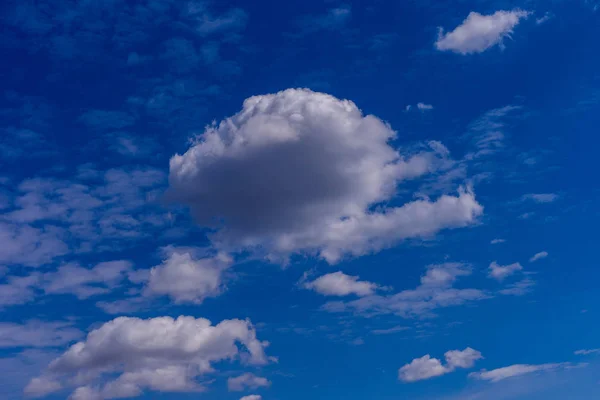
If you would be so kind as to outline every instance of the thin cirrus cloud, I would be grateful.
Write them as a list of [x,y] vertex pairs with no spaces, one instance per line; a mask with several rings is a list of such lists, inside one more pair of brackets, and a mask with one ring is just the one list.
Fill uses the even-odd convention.
[[323,295],[330,296],[346,296],[352,294],[358,296],[366,296],[374,294],[381,287],[374,283],[366,281],[361,281],[358,276],[349,276],[340,271],[324,275],[312,281],[306,282],[301,286],[307,289],[313,290]]
[[239,113],[207,128],[201,138],[183,155],[171,157],[168,196],[171,200],[189,206],[196,220],[202,225],[217,229],[211,240],[216,247],[225,251],[260,250],[272,261],[285,262],[293,253],[314,254],[333,264],[348,256],[358,256],[377,251],[409,238],[429,238],[444,229],[465,227],[476,223],[483,210],[471,188],[460,188],[457,195],[444,194],[434,200],[423,199],[411,201],[397,207],[382,206],[372,212],[372,206],[393,198],[399,182],[430,175],[448,162],[448,150],[439,142],[423,146],[421,151],[402,155],[387,142],[397,136],[390,126],[373,115],[364,115],[353,102],[305,89],[289,89],[281,92],[247,99]]
[[409,363],[400,368],[398,374],[400,380],[407,383],[425,380],[450,373],[459,368],[465,369],[473,367],[476,361],[483,358],[480,352],[469,347],[463,350],[452,350],[445,353],[444,355],[446,363],[442,365],[442,361],[436,358],[433,358],[428,354],[420,358],[414,359]]
[[575,355],[585,355],[596,354],[600,354],[600,348],[596,348],[598,349],[581,349],[574,352]]
[[541,251],[543,252],[539,252],[532,256],[529,260],[530,262],[534,262],[545,258],[549,255],[549,253],[545,251]]
[[556,201],[559,197],[560,196],[554,193],[531,193],[523,195],[522,200],[529,200],[538,203],[551,203]]
[[492,370],[488,371],[484,370],[469,374],[469,377],[481,380],[485,380],[493,382],[498,382],[507,379],[538,372],[557,370],[558,369],[573,366],[569,363],[548,363],[546,364],[531,365],[527,364],[517,364]]
[[471,12],[463,22],[452,31],[444,33],[443,28],[440,28],[439,34],[434,46],[441,51],[450,51],[464,55],[475,53],[480,53],[496,45],[503,46],[503,40],[511,35],[514,29],[522,19],[527,18],[531,13],[527,11],[519,10],[514,10],[510,11],[498,11],[490,15],[485,15],[475,12]]
[[[181,316],[176,319],[165,317],[146,319],[120,317],[106,323],[89,333],[86,339],[75,344],[52,362],[41,376],[33,379],[25,389],[25,394],[41,396],[68,386],[76,386],[71,398],[113,398],[138,396],[145,390],[159,391],[198,392],[206,390],[205,386],[197,381],[198,377],[214,370],[212,364],[225,360],[239,359],[244,365],[265,365],[274,360],[265,354],[265,349],[268,344],[257,339],[255,329],[249,321],[235,320],[225,320],[214,326],[208,319]],[[91,378],[85,385],[77,387],[77,381],[73,376],[88,373]],[[109,372],[111,380],[102,371]],[[41,393],[43,388],[49,389],[46,393]]]

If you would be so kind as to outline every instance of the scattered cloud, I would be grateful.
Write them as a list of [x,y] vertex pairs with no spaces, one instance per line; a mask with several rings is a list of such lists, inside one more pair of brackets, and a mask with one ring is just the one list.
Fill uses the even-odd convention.
[[421,283],[417,288],[410,290],[405,290],[395,294],[385,296],[379,295],[366,296],[359,299],[345,302],[339,301],[326,303],[322,308],[327,312],[353,312],[363,315],[392,314],[407,318],[417,316],[421,317],[432,316],[435,309],[453,306],[458,306],[470,302],[490,298],[486,293],[478,289],[457,289],[452,286],[458,277],[470,275],[472,270],[467,266],[459,263],[448,263],[444,264],[427,266],[426,274],[421,277]]
[[438,38],[434,46],[441,51],[452,51],[463,55],[475,53],[480,53],[496,45],[503,47],[503,41],[506,37],[510,38],[514,28],[518,25],[521,20],[529,16],[530,12],[516,9],[511,11],[498,11],[490,15],[483,15],[476,12],[471,12],[463,23],[450,32],[444,33],[444,29],[440,28]]
[[529,200],[533,201],[537,203],[551,203],[557,200],[560,197],[556,194],[552,193],[544,193],[540,194],[526,194],[521,198],[524,200]]
[[203,318],[181,316],[176,319],[165,317],[146,319],[120,317],[106,323],[89,333],[86,339],[71,346],[67,351],[50,363],[46,372],[39,379],[56,382],[54,387],[78,384],[72,377],[85,375],[89,377],[86,384],[75,389],[72,398],[88,398],[83,395],[92,395],[100,398],[131,397],[140,395],[143,390],[162,391],[194,392],[205,391],[205,386],[196,379],[213,370],[212,364],[225,360],[238,360],[247,365],[266,365],[270,360],[263,351],[268,344],[258,340],[253,327],[249,321],[235,320],[225,320],[216,325]]
[[79,329],[75,328],[71,322],[44,321],[36,320],[31,320],[22,324],[7,322],[0,322],[0,348],[22,347],[33,348],[56,347],[63,346],[79,338],[84,334]]
[[[434,109],[433,105],[420,102],[415,105],[416,109],[422,112],[430,111]],[[408,105],[405,107],[405,111],[410,111],[413,109],[413,105]]]
[[523,108],[520,106],[509,105],[491,110],[486,112],[480,117],[475,120],[469,125],[467,133],[462,138],[469,140],[475,149],[465,156],[466,161],[477,160],[495,154],[505,148],[507,122],[517,112]]
[[545,258],[549,255],[548,252],[544,251],[540,252],[539,252],[532,256],[529,260],[530,262],[534,262],[541,259]]
[[498,239],[494,239],[489,243],[494,244],[498,244],[506,242],[506,240],[504,239],[496,238]]
[[469,375],[470,377],[481,380],[485,380],[493,382],[497,382],[506,379],[542,371],[549,371],[570,366],[572,364],[566,363],[549,363],[547,364],[532,365],[524,364],[517,364],[492,370],[489,371],[483,370],[479,372],[474,372]]
[[352,294],[359,296],[366,296],[374,294],[381,287],[374,283],[366,281],[360,281],[358,276],[350,276],[339,271],[337,272],[324,275],[312,281],[303,283],[304,288],[316,291],[318,293],[328,296],[346,296]]
[[469,368],[473,367],[476,361],[483,358],[480,352],[468,347],[463,350],[453,350],[445,353],[446,364],[442,366],[442,362],[439,359],[431,358],[429,354],[413,360],[399,369],[399,379],[404,382],[414,382],[424,380],[443,375],[452,372],[458,368]]
[[364,116],[354,103],[305,89],[290,89],[278,93],[246,99],[242,112],[208,128],[200,138],[185,154],[173,156],[170,161],[169,194],[171,199],[189,206],[198,223],[218,229],[211,239],[217,247],[226,250],[263,249],[271,260],[286,260],[291,253],[315,253],[332,264],[346,256],[358,256],[387,247],[407,238],[429,238],[442,229],[465,227],[476,223],[483,210],[471,189],[460,189],[457,196],[443,195],[434,200],[425,199],[412,201],[397,207],[373,207],[393,197],[399,182],[420,177],[437,169],[448,155],[448,150],[440,143],[431,143],[419,152],[403,156],[387,143],[397,135],[389,126],[373,115]]
[[392,334],[405,331],[410,329],[410,328],[402,326],[395,326],[395,327],[384,329],[376,329],[371,331],[372,334],[377,335],[385,335]]
[[339,5],[341,6],[329,9],[326,13],[318,15],[303,16],[298,19],[298,24],[301,30],[301,34],[307,34],[325,30],[338,30],[344,27],[349,21],[352,15],[352,11],[350,5]]
[[257,389],[261,387],[269,387],[272,383],[266,378],[257,376],[251,373],[245,373],[239,376],[228,378],[227,383],[229,391],[243,391],[249,389],[253,390]]
[[523,269],[519,262],[504,266],[498,264],[495,261],[490,264],[489,269],[489,276],[499,281],[502,281],[509,276],[510,276],[517,272]]
[[584,349],[578,350],[573,353],[576,355],[585,355],[596,354],[600,354],[600,348],[596,349]]
[[553,16],[551,13],[547,12],[542,16],[537,18],[536,19],[536,24],[539,25],[543,24],[544,23],[553,18]]
[[503,289],[499,291],[500,294],[507,295],[518,296],[522,296],[531,292],[533,287],[535,286],[536,282],[530,278],[525,278],[517,282],[509,285]]
[[244,396],[239,400],[262,400],[262,396],[258,395],[250,395],[246,396]]
[[40,275],[40,286],[46,294],[73,294],[79,299],[84,299],[96,295],[106,293],[120,284],[127,279],[127,274],[133,270],[133,266],[131,262],[124,260],[116,260],[118,261],[103,262],[96,265],[90,269],[85,268],[75,264],[67,264],[59,267],[56,271],[47,273]]

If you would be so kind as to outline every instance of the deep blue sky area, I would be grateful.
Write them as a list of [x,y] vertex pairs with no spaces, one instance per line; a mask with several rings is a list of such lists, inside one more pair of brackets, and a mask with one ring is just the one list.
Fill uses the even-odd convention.
[[103,1],[40,0],[1,2],[0,16],[0,399],[94,400],[119,398],[237,400],[371,399],[382,400],[592,400],[600,394],[600,273],[597,266],[600,216],[597,151],[600,146],[600,2],[596,0],[215,1],[177,0]]

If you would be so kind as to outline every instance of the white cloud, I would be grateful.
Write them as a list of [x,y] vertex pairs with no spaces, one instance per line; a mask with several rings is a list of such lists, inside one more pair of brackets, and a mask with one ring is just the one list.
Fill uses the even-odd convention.
[[506,242],[506,240],[504,239],[496,238],[498,239],[494,239],[489,243],[494,244],[498,244]]
[[[0,247],[0,263],[5,264],[20,264],[28,266],[38,266],[50,262],[54,259],[67,253],[68,247],[64,240],[67,233],[62,229],[57,227],[47,226],[42,228],[38,228],[25,224],[9,222],[4,222],[0,220],[0,242],[3,244]],[[8,214],[3,215],[4,219]]]
[[551,13],[547,12],[542,16],[537,18],[536,19],[536,24],[539,25],[540,25],[546,22],[552,18],[553,17]]
[[197,258],[189,251],[178,249],[172,249],[163,263],[151,269],[144,293],[145,295],[154,296],[166,295],[177,303],[190,303],[201,304],[205,298],[218,296],[223,291],[223,276],[227,268],[231,265],[233,260],[224,254],[220,254],[212,258]]
[[476,289],[458,289],[451,287],[458,277],[468,275],[472,272],[467,266],[457,263],[447,263],[445,264],[428,266],[426,274],[421,277],[421,284],[415,289],[402,291],[388,296],[376,295],[369,295],[356,300],[345,302],[339,301],[326,303],[322,309],[331,312],[346,312],[351,311],[363,315],[392,314],[407,318],[415,316],[432,316],[433,310],[444,307],[457,306],[473,301],[489,298],[483,291]]
[[[434,109],[433,105],[421,102],[420,102],[416,104],[417,111],[418,110],[424,112],[429,111]],[[405,107],[405,111],[407,112],[413,109],[413,105],[408,105]]]
[[444,195],[434,200],[425,199],[412,201],[398,207],[385,207],[381,203],[394,198],[399,182],[432,173],[447,161],[448,150],[436,141],[404,157],[387,143],[397,135],[388,125],[373,115],[364,116],[354,103],[304,89],[291,89],[274,94],[251,97],[244,102],[243,110],[234,116],[207,128],[202,136],[185,154],[172,156],[170,163],[170,198],[188,205],[200,224],[216,228],[217,233],[211,237],[213,243],[225,251],[245,249],[263,249],[272,260],[284,260],[292,253],[316,253],[333,264],[346,255],[358,256],[391,246],[404,239],[431,237],[442,229],[464,227],[475,223],[483,210],[470,189],[460,190],[458,196]]
[[464,156],[467,161],[478,160],[484,157],[488,157],[502,150],[506,147],[506,136],[507,120],[516,117],[514,114],[523,108],[520,106],[509,105],[490,110],[486,112],[480,117],[473,121],[468,127],[468,131],[462,138],[469,139],[475,149]]
[[499,281],[501,281],[517,272],[523,269],[519,262],[504,266],[498,264],[495,261],[490,264],[489,269],[489,276]]
[[540,193],[538,194],[532,193],[528,194],[523,195],[522,199],[525,200],[529,200],[533,201],[537,203],[550,203],[555,201],[560,197],[556,194],[552,193]]
[[[88,375],[91,379],[86,385],[76,389],[72,397],[84,399],[86,395],[108,398],[139,395],[145,389],[170,392],[179,391],[186,392],[203,391],[205,387],[196,378],[214,370],[212,364],[227,360],[237,360],[250,365],[264,365],[270,361],[263,350],[269,343],[259,341],[250,322],[241,320],[225,320],[214,326],[206,319],[181,316],[176,319],[169,317],[159,317],[145,320],[136,318],[120,317],[106,323],[89,333],[86,339],[73,345],[63,354],[51,362],[44,377],[54,377],[54,380],[71,384],[73,375]],[[109,376],[114,377],[116,373],[121,373],[115,379],[100,386]],[[98,383],[95,387],[93,381]]]
[[44,290],[46,294],[72,294],[80,299],[84,299],[96,295],[106,293],[126,280],[128,275],[132,270],[132,265],[129,261],[123,260],[101,262],[90,269],[84,268],[76,264],[67,264],[60,267],[55,271],[41,275],[40,287]]
[[328,296],[346,296],[352,294],[359,296],[366,296],[374,294],[376,290],[380,288],[377,284],[366,281],[360,281],[358,276],[350,276],[338,271],[338,272],[327,274],[320,277],[310,282],[303,283],[304,288],[313,290],[321,294]]
[[408,330],[411,328],[400,326],[395,326],[395,327],[384,329],[380,329],[372,330],[371,333],[377,335],[384,335],[396,333]]
[[458,368],[472,368],[476,361],[483,358],[480,352],[471,348],[467,348],[464,350],[453,350],[445,353],[446,365],[442,365],[440,359],[432,358],[428,355],[413,360],[399,369],[399,379],[405,382],[413,382],[428,379],[446,374],[451,372]]
[[43,377],[33,378],[27,385],[23,390],[24,394],[28,397],[34,398],[43,397],[51,393],[61,390],[63,386],[61,383],[49,378]]
[[479,372],[473,372],[468,376],[481,380],[486,380],[496,382],[506,379],[536,372],[553,370],[570,365],[567,363],[550,363],[548,364],[533,365],[521,364],[517,364],[489,371],[483,370]]
[[519,10],[514,10],[510,11],[498,11],[490,15],[483,15],[476,12],[471,12],[463,23],[450,32],[445,33],[441,27],[435,46],[438,50],[445,51],[451,51],[462,54],[480,53],[496,45],[503,46],[503,39],[510,36],[520,20],[529,16],[530,12]]
[[23,324],[12,323],[8,322],[0,322],[0,348],[5,347],[53,347],[62,346],[79,338],[83,334],[80,330],[73,327],[71,323],[65,322],[50,322],[34,320],[30,320]]
[[585,355],[596,354],[600,354],[600,348],[596,349],[584,349],[578,350],[573,353],[576,355]]
[[505,288],[499,291],[500,294],[507,295],[518,296],[522,296],[532,291],[532,288],[535,286],[536,282],[529,278],[525,278],[517,282],[509,285]]
[[258,395],[250,395],[246,396],[244,396],[239,400],[262,400],[262,396]]
[[549,255],[548,252],[544,251],[536,253],[534,256],[531,257],[529,261],[532,262],[545,258]]
[[251,373],[245,373],[239,376],[228,378],[227,383],[229,391],[243,391],[247,389],[257,389],[261,387],[268,387],[272,384],[267,378],[257,376]]

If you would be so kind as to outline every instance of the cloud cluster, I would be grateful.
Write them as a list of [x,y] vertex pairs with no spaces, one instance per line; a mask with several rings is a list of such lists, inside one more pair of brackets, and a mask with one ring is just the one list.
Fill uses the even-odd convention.
[[503,39],[510,36],[515,28],[521,20],[529,16],[531,12],[520,10],[514,10],[510,11],[497,11],[493,14],[489,15],[485,15],[475,12],[471,12],[463,22],[451,32],[444,33],[441,27],[435,45],[438,50],[445,51],[451,51],[462,54],[480,53],[496,45],[503,46]]
[[255,390],[261,387],[268,387],[272,384],[267,378],[257,376],[251,373],[245,373],[239,376],[230,378],[227,381],[228,391],[243,391],[247,389]]
[[214,228],[213,243],[223,249],[264,249],[265,255],[274,260],[285,259],[294,252],[317,254],[332,264],[347,255],[358,256],[390,246],[404,239],[430,237],[442,229],[463,227],[475,223],[483,210],[471,189],[461,189],[456,196],[444,195],[434,200],[424,199],[411,201],[397,207],[384,206],[383,203],[395,197],[398,186],[405,180],[417,178],[435,171],[447,161],[448,150],[437,141],[423,146],[421,150],[402,155],[387,143],[397,135],[390,126],[375,116],[363,114],[353,102],[304,89],[289,89],[278,93],[248,98],[239,113],[207,128],[197,141],[185,154],[173,156],[170,162],[169,193],[171,199],[189,206],[198,223]]
[[120,317],[106,323],[89,333],[86,339],[73,345],[59,357],[52,361],[44,375],[32,381],[25,391],[40,394],[40,387],[47,387],[49,393],[65,385],[78,385],[71,397],[75,399],[94,398],[134,397],[141,395],[145,390],[175,392],[200,392],[207,388],[197,379],[215,370],[211,364],[226,360],[236,360],[248,365],[264,365],[270,362],[264,350],[268,343],[259,341],[253,327],[249,321],[235,320],[225,320],[216,325],[203,318],[181,316],[176,319],[169,317],[159,317],[145,320],[136,318]]
[[364,315],[389,314],[397,315],[405,318],[417,316],[432,316],[434,310],[440,308],[461,305],[470,302],[490,298],[486,293],[478,289],[459,289],[452,287],[458,277],[471,275],[471,270],[468,266],[458,263],[448,263],[428,266],[425,275],[421,276],[420,284],[417,288],[403,291],[389,295],[379,295],[375,294],[363,297],[359,299],[345,302],[339,301],[326,303],[322,309],[331,312],[353,312]]
[[168,225],[167,213],[159,209],[157,199],[165,179],[164,173],[156,169],[145,167],[99,171],[88,166],[80,169],[79,176],[71,180],[62,180],[47,178],[35,178],[23,180],[11,195],[11,201],[0,217],[0,239],[5,245],[0,248],[0,263],[36,266],[48,263],[72,251],[84,252],[97,251],[123,246],[128,242],[149,235],[157,229]]
[[476,361],[483,358],[480,352],[468,347],[463,350],[453,350],[449,351],[444,354],[446,362],[445,366],[438,358],[431,358],[429,354],[413,360],[399,369],[399,379],[404,382],[413,382],[428,379],[446,374],[452,372],[458,368],[472,368]]

